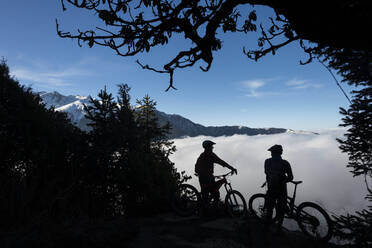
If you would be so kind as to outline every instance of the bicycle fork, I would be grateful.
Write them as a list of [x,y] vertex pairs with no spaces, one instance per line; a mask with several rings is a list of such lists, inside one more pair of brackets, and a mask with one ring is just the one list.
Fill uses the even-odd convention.
[[286,207],[288,207],[287,212],[289,216],[295,216],[293,215],[297,213],[294,213],[295,208],[294,210],[294,205],[296,196],[297,184],[295,184],[294,193],[293,191],[293,196],[291,197],[287,196],[288,201],[287,202],[288,206]]
[[[228,201],[229,201],[231,206],[236,206],[238,205],[238,201],[235,195],[236,194],[230,194],[231,195],[232,195],[234,203],[233,201],[232,203],[232,200],[229,196]],[[227,182],[225,182],[224,187],[226,191],[226,194],[229,194],[231,192],[232,192],[232,188],[231,183]]]

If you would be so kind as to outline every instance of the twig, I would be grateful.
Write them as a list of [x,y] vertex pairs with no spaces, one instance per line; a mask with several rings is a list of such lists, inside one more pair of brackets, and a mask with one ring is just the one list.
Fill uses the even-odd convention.
[[170,75],[170,79],[168,88],[164,91],[168,91],[171,88],[175,90],[177,90],[173,85],[173,75],[174,69],[170,68],[169,70],[158,70],[149,66],[150,65],[144,65],[139,62],[139,60],[136,60],[136,63],[140,65],[142,68],[143,69],[149,70],[159,73],[168,73]]
[[343,89],[342,86],[341,86],[336,78],[333,73],[328,66],[323,63],[319,58],[319,56],[317,59],[319,63],[323,65],[330,73],[331,75],[334,79],[338,87],[340,88],[344,95],[346,97],[350,104],[352,104],[351,100],[349,98],[346,93]]

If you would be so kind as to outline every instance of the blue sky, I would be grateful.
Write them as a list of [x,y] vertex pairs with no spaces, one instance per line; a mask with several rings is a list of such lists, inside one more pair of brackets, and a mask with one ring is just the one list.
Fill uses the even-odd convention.
[[[186,44],[182,37],[176,37],[164,48],[157,48],[150,52],[136,57],[118,57],[111,49],[95,46],[91,48],[85,45],[79,47],[76,41],[58,38],[54,20],[58,19],[62,30],[72,31],[89,26],[105,27],[103,23],[98,22],[97,17],[85,11],[66,5],[67,11],[63,13],[59,0],[18,0],[2,0],[0,11],[0,28],[2,32],[0,42],[0,55],[6,59],[12,73],[22,84],[31,85],[36,91],[57,91],[65,95],[74,94],[95,96],[106,84],[109,91],[116,93],[118,83],[128,83],[132,88],[131,94],[133,99],[140,98],[147,94],[157,101],[159,110],[170,114],[174,113],[179,114],[195,122],[205,125],[241,125],[253,127],[277,127],[312,130],[337,127],[340,122],[339,107],[348,107],[348,102],[336,85],[328,71],[317,62],[303,66],[299,64],[300,59],[306,60],[306,56],[297,43],[280,49],[275,56],[269,55],[257,62],[248,59],[242,52],[243,47],[257,43],[255,35],[226,34],[220,36],[223,40],[223,49],[216,53],[210,71],[206,73],[201,71],[198,66],[175,73],[175,85],[178,90],[165,91],[169,80],[167,75],[142,70],[135,62],[136,58],[144,63],[159,67],[170,59],[176,53],[176,49]],[[257,14],[269,15],[271,11],[265,8],[257,8]],[[346,91],[351,91],[347,85],[342,84]]]

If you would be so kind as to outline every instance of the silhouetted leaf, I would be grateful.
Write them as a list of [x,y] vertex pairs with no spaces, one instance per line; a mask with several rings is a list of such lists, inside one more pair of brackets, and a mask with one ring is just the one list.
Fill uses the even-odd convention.
[[252,21],[256,21],[257,19],[256,11],[254,10],[250,12],[249,16],[249,20]]

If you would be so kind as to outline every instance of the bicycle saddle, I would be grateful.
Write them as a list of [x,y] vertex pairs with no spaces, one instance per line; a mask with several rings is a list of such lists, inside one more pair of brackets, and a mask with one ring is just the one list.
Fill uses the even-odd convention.
[[302,183],[304,181],[291,181],[292,183],[296,185]]

